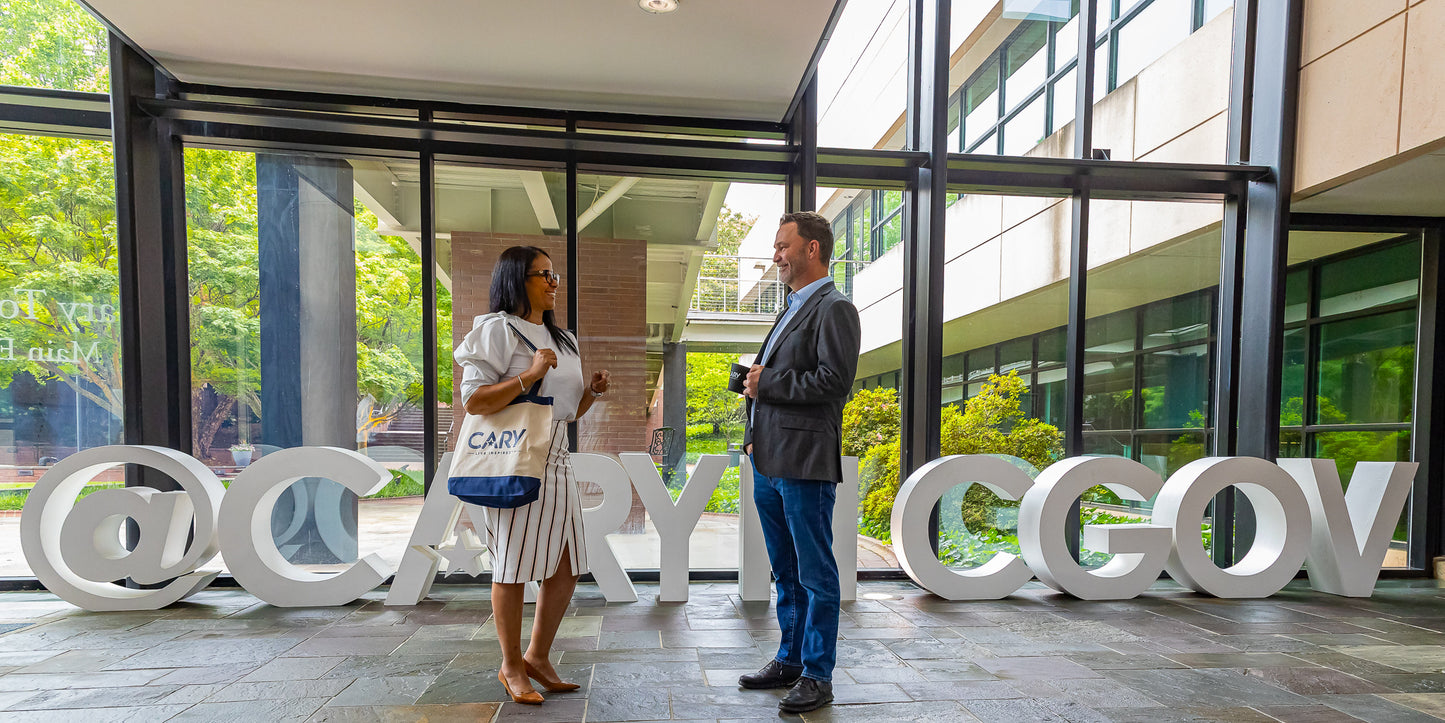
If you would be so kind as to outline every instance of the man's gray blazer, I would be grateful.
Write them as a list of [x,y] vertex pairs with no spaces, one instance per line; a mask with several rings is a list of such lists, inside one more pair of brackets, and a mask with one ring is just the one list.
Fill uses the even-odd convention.
[[[809,297],[788,324],[769,358],[755,361],[765,367],[760,376],[756,400],[747,400],[748,423],[743,444],[753,444],[752,460],[757,472],[770,477],[842,482],[841,437],[842,410],[851,390],[857,367],[861,334],[858,314],[852,303],[829,282]],[[760,355],[777,329],[776,325],[762,345]]]

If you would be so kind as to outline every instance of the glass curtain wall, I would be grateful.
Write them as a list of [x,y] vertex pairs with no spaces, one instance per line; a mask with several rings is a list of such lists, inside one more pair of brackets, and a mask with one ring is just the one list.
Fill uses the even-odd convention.
[[[1312,457],[1334,459],[1341,481],[1347,488],[1357,461],[1410,461],[1414,415],[1416,327],[1419,311],[1421,240],[1418,234],[1409,234],[1317,258],[1291,267],[1287,278],[1285,352],[1282,374],[1280,455],[1284,457]],[[1367,234],[1329,234],[1297,232],[1291,234],[1292,254],[1308,255],[1373,238]],[[1409,507],[1402,512],[1383,565],[1388,568],[1408,567]]]
[[[1229,17],[1214,22],[1232,3],[1215,0],[1099,0],[1098,5],[1095,90],[1095,146],[1114,160],[1224,161],[1224,112],[1227,102]],[[1021,3],[1018,10],[1005,3],[1002,15],[995,15],[990,4],[955,2],[952,7],[949,136],[950,152],[1057,157],[1071,157],[1077,83],[1079,0],[1071,2]],[[1187,43],[1193,33],[1202,31],[1222,37]]]
[[909,41],[909,0],[875,0],[845,5],[817,67],[818,103],[818,146],[861,149],[877,148],[900,149],[904,145],[903,122],[907,101],[907,76]]
[[898,568],[898,562],[891,549],[890,516],[899,485],[900,421],[899,376],[902,343],[904,238],[903,190],[897,189],[821,188],[817,189],[820,213],[831,221],[834,233],[833,274],[835,285],[847,294],[860,314],[861,348],[853,395],[845,407],[843,426],[843,454],[859,457],[858,568]]
[[417,405],[422,390],[421,272],[415,210],[419,204],[415,161],[381,162],[313,156],[188,148],[185,155],[187,249],[191,305],[193,454],[227,481],[262,456],[288,447],[326,445],[358,450],[391,470],[392,483],[363,501],[334,481],[312,477],[294,483],[278,502],[272,516],[272,533],[280,553],[296,565],[345,564],[374,551],[396,564],[420,508],[423,483],[422,429]]
[[[110,142],[0,133],[0,162],[5,181],[0,187],[0,306],[0,510],[20,510],[31,488],[50,466],[79,450],[123,441],[123,409],[113,156]],[[0,515],[0,576],[27,576],[31,573],[20,552],[19,517]],[[124,486],[123,470],[118,467],[101,473],[82,495],[101,488]]]
[[[1090,209],[1083,393],[1083,450],[1086,454],[1124,457],[1141,463],[1165,479],[1190,461],[1208,456],[1212,419],[1210,400],[1213,387],[1216,294],[1220,276],[1222,203],[1093,200]],[[1085,524],[1150,521],[1153,502],[1124,499],[1101,486],[1083,496],[1081,515]],[[1084,549],[1085,563],[1102,564],[1108,556]],[[1208,517],[1202,533],[1208,550],[1213,520]]]
[[[1020,458],[1031,478],[1063,455],[1065,330],[1068,309],[1071,203],[1068,199],[966,194],[950,206],[947,218],[947,264],[945,268],[941,442],[942,454],[1005,454]],[[975,567],[988,561],[996,552],[1020,553],[1017,535],[1018,505],[977,484],[952,488],[939,507],[939,559],[954,567]]]

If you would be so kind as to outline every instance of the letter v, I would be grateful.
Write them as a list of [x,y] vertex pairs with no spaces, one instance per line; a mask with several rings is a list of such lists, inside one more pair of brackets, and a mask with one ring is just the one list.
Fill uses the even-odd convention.
[[688,599],[689,539],[703,511],[727,468],[729,457],[725,455],[702,455],[684,486],[679,499],[674,503],[651,456],[644,453],[621,453],[619,457],[658,532],[661,550],[659,577],[660,590],[658,598],[659,602],[684,602]]
[[1343,488],[1335,462],[1323,459],[1278,459],[1277,464],[1295,479],[1309,501],[1312,525],[1307,568],[1312,589],[1348,597],[1370,597],[1393,532],[1411,488],[1418,464],[1410,462],[1360,462],[1355,465],[1348,491]]

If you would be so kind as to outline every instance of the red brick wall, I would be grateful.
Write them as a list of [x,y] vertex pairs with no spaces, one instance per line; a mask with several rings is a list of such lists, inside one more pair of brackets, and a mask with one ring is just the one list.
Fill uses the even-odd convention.
[[[453,339],[459,339],[471,330],[474,318],[490,311],[488,298],[492,268],[502,251],[514,245],[531,245],[544,249],[551,256],[554,268],[567,277],[576,272],[580,291],[578,329],[585,376],[603,368],[611,371],[611,392],[579,422],[579,450],[609,453],[646,451],[650,437],[646,388],[646,242],[639,240],[581,239],[579,243],[580,273],[566,268],[565,237],[452,232]],[[644,524],[642,503],[634,491],[632,512],[621,531],[641,533]],[[566,327],[567,285],[565,278],[558,294],[556,320]],[[453,410],[453,429],[458,428],[464,413],[459,399]],[[460,387],[461,369],[454,366],[454,390]],[[596,489],[582,489],[584,495],[597,493]]]

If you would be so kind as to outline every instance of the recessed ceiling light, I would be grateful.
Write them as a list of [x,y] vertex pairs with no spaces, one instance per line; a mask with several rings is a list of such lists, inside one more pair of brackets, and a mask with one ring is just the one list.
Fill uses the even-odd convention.
[[639,0],[639,7],[648,12],[654,14],[660,14],[672,12],[678,8],[679,0]]

